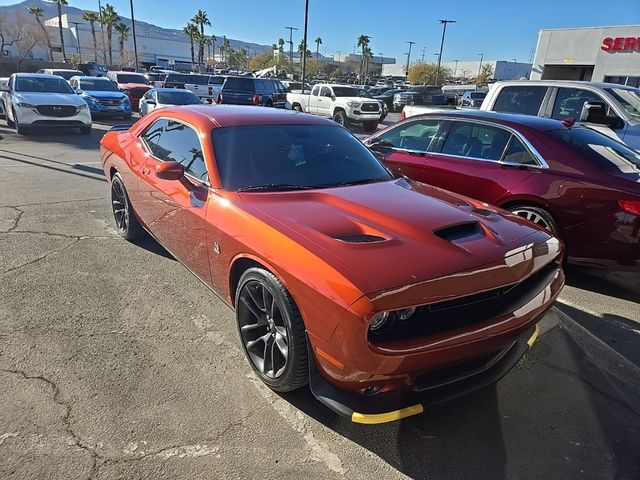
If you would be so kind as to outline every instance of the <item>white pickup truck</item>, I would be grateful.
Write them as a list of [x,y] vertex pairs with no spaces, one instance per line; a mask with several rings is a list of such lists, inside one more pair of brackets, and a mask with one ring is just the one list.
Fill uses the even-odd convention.
[[378,101],[359,96],[357,90],[350,86],[327,84],[316,84],[309,93],[288,93],[286,106],[290,109],[316,115],[328,117],[342,125],[350,123],[362,123],[364,130],[368,132],[375,131],[380,120],[382,110]]
[[427,114],[450,111],[457,108],[454,106],[446,105],[436,106],[414,105],[407,105],[402,108],[401,120],[414,116],[422,114]]

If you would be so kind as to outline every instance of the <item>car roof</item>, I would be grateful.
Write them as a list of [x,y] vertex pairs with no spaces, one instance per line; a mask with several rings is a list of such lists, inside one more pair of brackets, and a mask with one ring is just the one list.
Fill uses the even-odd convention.
[[219,127],[263,125],[294,124],[336,126],[335,122],[324,118],[290,110],[252,106],[230,105],[210,105],[200,104],[179,107],[175,110],[171,109],[162,109],[163,115],[171,115],[172,111],[176,112],[176,119],[190,114],[207,117]]
[[155,90],[159,92],[171,92],[184,93],[188,93],[194,95],[196,95],[194,93],[189,90],[182,89],[178,88],[172,88],[168,87],[166,88],[153,88],[153,90]]
[[103,81],[112,82],[112,81],[105,77],[101,77],[84,75],[78,75],[71,78],[72,79],[88,80]]
[[637,87],[628,86],[614,83],[565,80],[515,80],[511,81],[500,81],[495,83],[494,85],[529,85],[552,86],[558,85],[563,86],[585,87],[589,86],[599,88],[616,88],[632,90],[637,90]]
[[132,71],[124,71],[120,70],[118,71],[110,71],[107,73],[120,74],[133,74],[137,75],[144,76],[144,74],[138,72]]
[[416,119],[420,117],[443,117],[487,121],[508,126],[523,126],[541,131],[546,131],[566,128],[560,120],[534,116],[490,111],[458,109],[460,110],[452,110],[443,109],[441,110],[412,116],[407,118],[407,120]]
[[16,78],[50,78],[59,79],[63,78],[58,75],[41,73],[27,73],[22,72],[13,74]]

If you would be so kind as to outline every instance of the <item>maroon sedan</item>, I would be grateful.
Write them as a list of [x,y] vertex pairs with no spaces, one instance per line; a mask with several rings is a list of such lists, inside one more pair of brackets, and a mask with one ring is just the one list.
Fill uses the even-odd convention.
[[414,116],[372,136],[364,141],[394,172],[429,184],[466,195],[509,210],[549,230],[566,242],[569,262],[631,270],[640,269],[640,154],[623,144],[591,129],[550,119],[490,112],[473,112],[453,111]]

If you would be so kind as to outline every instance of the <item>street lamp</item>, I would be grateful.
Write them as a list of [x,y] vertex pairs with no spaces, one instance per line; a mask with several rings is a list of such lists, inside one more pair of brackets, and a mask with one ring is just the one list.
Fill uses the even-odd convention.
[[305,11],[304,24],[303,43],[302,62],[303,60],[302,67],[302,77],[301,82],[302,86],[302,90],[304,93],[304,88],[306,72],[307,54],[306,56],[307,48],[307,34],[308,18],[308,14],[309,0],[305,0]]
[[513,79],[515,79],[515,72],[517,60],[518,59],[514,58],[511,60],[513,61],[512,74]]
[[290,50],[289,54],[290,66],[293,75],[293,47],[292,34],[295,29],[296,32],[299,28],[288,26],[284,29],[288,29],[290,33],[290,38],[289,42]]
[[138,66],[138,59],[137,44],[136,35],[135,22],[134,13],[133,0],[130,0],[130,10],[131,14],[132,30],[134,46],[134,47],[135,68],[137,72]]
[[477,55],[481,56],[478,71],[478,75],[477,75],[479,78],[481,71],[482,65],[484,54],[485,53],[478,53]]
[[406,73],[405,77],[408,76],[409,70],[410,61],[411,49],[412,45],[416,43],[416,42],[411,41],[407,41],[407,42],[409,45],[409,49],[407,54],[407,58]]
[[456,21],[452,20],[440,19],[439,22],[444,25],[443,26],[443,31],[441,40],[440,51],[438,57],[438,62],[436,80],[436,84],[439,84],[440,70],[441,60],[447,25],[449,23],[456,23]]
[[384,56],[382,52],[379,52],[379,54],[381,57],[381,74],[380,74],[382,77],[383,70],[384,60]]
[[458,65],[458,60],[454,60],[455,64],[454,72],[454,76],[453,74],[454,79],[458,77],[456,77]]
[[79,36],[79,32],[78,25],[85,24],[81,22],[71,22],[71,21],[67,23],[74,24],[77,43],[77,49],[80,63],[82,61],[81,56],[81,50]]

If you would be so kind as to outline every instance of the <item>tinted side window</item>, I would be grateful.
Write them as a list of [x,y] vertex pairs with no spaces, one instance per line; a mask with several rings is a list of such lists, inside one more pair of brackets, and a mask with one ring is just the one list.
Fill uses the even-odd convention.
[[331,95],[331,90],[327,87],[322,87],[320,94],[320,96],[326,97],[330,97]]
[[383,146],[386,146],[414,151],[426,152],[433,138],[436,134],[439,128],[441,122],[438,120],[420,120],[389,131],[377,137],[383,142]]
[[522,143],[521,141],[514,136],[511,136],[511,141],[503,159],[504,162],[511,163],[526,165],[537,165],[537,162],[532,155]]
[[193,176],[199,180],[208,181],[207,173],[200,141],[197,133],[192,128],[181,123],[169,120],[166,124],[156,147],[162,153],[158,158],[165,161],[175,161],[183,164],[186,173]]
[[496,161],[500,160],[511,136],[511,133],[500,128],[484,125],[462,122],[455,122],[451,129],[443,146],[442,153],[456,156],[465,157],[479,158]]
[[570,117],[579,119],[582,108],[585,102],[597,101],[601,102],[604,100],[594,93],[586,90],[571,88],[559,88],[557,94],[552,114],[552,118],[561,120]]
[[256,92],[259,93],[264,94],[268,94],[272,93],[272,89],[268,80],[260,79],[256,80],[255,79],[256,85]]
[[312,91],[310,95],[317,96],[320,90],[320,87],[318,86],[314,86]]
[[538,115],[541,105],[548,87],[538,86],[508,86],[503,88],[499,94],[495,104],[492,110],[513,113],[518,113],[530,115]]
[[233,77],[228,77],[225,82],[223,88],[226,90],[230,90],[251,92],[255,92],[255,85],[253,80],[249,78]]
[[162,159],[162,151],[158,147],[158,142],[163,131],[168,121],[164,119],[159,119],[150,125],[147,129],[141,136],[141,138],[153,155],[158,158]]

